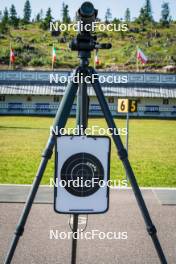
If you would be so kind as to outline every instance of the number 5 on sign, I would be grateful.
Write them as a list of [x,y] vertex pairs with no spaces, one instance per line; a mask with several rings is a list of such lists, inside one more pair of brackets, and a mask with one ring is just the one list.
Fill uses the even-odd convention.
[[137,112],[137,102],[136,100],[122,99],[118,99],[118,112],[121,113],[126,113],[130,112],[132,113]]
[[129,100],[127,99],[118,99],[118,112],[121,113],[127,113],[129,110]]
[[137,112],[137,101],[135,100],[130,100],[129,103],[129,111],[132,113]]

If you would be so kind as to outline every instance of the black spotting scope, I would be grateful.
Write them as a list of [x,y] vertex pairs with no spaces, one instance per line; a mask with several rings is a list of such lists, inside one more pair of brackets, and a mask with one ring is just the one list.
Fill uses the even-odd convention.
[[83,26],[87,25],[87,24],[91,25],[92,23],[96,21],[97,16],[98,12],[98,10],[94,8],[93,4],[90,2],[84,2],[81,6],[77,12],[77,18],[81,23],[82,21]]
[[96,20],[98,14],[98,10],[94,8],[93,4],[90,2],[85,1],[78,10],[77,13],[77,19],[79,23],[78,29],[79,28],[77,36],[73,38],[69,45],[69,46],[71,50],[81,52],[81,51],[90,52],[94,50],[95,49],[109,49],[112,47],[111,43],[102,43],[100,45],[97,41],[97,37],[96,34],[92,35],[92,25]]

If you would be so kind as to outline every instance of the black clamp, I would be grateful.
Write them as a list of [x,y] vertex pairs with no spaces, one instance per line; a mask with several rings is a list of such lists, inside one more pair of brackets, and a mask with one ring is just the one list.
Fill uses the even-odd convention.
[[128,156],[127,152],[125,148],[122,148],[122,149],[118,151],[118,153],[120,160],[123,160],[127,158]]
[[50,159],[53,153],[53,149],[48,147],[47,147],[42,154],[42,157],[49,159]]
[[19,225],[16,229],[14,234],[19,237],[20,236],[22,236],[24,231],[24,227],[21,227]]
[[147,227],[147,230],[150,236],[152,236],[156,234],[157,232],[157,231],[154,225]]

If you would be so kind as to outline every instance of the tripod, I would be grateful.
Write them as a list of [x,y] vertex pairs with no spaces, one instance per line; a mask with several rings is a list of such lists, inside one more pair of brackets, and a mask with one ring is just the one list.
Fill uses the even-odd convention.
[[[91,83],[96,95],[109,128],[117,132],[112,135],[119,157],[122,162],[130,183],[145,223],[148,232],[152,240],[161,263],[163,264],[167,264],[167,262],[158,238],[156,229],[152,221],[149,213],[138,185],[134,174],[127,156],[127,152],[123,145],[113,118],[106,101],[98,79],[92,81],[91,77],[93,74],[97,74],[93,67],[89,67],[90,50],[79,50],[80,66],[76,68],[73,73],[73,77],[82,73],[84,77],[89,76]],[[87,84],[85,81],[79,85],[79,90],[78,88],[78,84],[73,81],[74,77],[68,85],[59,107],[54,121],[53,128],[61,129],[65,126],[71,110],[77,92],[78,90],[77,103],[77,125],[82,126],[84,130],[87,126],[88,117],[89,99],[87,93]],[[11,263],[18,242],[23,233],[26,222],[39,186],[47,164],[52,155],[55,142],[55,136],[53,133],[49,138],[43,153],[42,155],[42,159],[25,205],[14,234],[11,245],[5,260],[5,264]],[[76,258],[77,236],[72,241],[72,252],[71,263],[76,264]],[[73,232],[77,232],[78,226],[78,214],[75,213],[73,223]],[[102,46],[103,48],[107,48],[106,46]]]

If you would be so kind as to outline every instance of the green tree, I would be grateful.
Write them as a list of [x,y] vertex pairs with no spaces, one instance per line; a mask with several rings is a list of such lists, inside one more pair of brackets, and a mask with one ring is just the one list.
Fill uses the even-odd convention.
[[170,11],[169,4],[168,2],[164,2],[162,5],[161,18],[161,22],[163,26],[169,26],[170,20]]
[[69,14],[69,8],[67,4],[66,6],[64,2],[63,1],[62,8],[62,22],[68,24],[66,23],[70,23],[71,20]]
[[41,21],[40,14],[39,12],[36,16],[36,22],[40,22]]
[[150,0],[146,0],[144,7],[145,20],[146,19],[148,21],[153,21],[152,11],[151,2]]
[[39,22],[43,20],[43,12],[42,8],[38,14],[37,14],[36,18],[36,22]]
[[1,22],[3,17],[2,12],[0,9],[0,22]]
[[53,20],[51,8],[47,8],[49,9],[47,10],[46,15],[43,21],[41,22],[40,26],[43,30],[47,30],[50,26],[50,22]]
[[125,12],[125,20],[126,22],[130,22],[131,20],[131,13],[129,8],[127,8]]
[[105,15],[105,23],[109,23],[112,19],[112,14],[110,8],[107,8]]
[[141,8],[140,10],[140,14],[138,20],[138,21],[141,25],[143,29],[144,28],[146,19],[145,12],[144,8]]
[[30,22],[31,14],[32,10],[31,9],[30,1],[29,0],[25,0],[27,1],[25,2],[23,11],[24,13],[23,20],[25,23],[29,23]]
[[49,23],[52,21],[53,17],[52,19],[52,13],[51,8],[48,8],[47,12],[46,13],[45,20],[49,27]]
[[10,8],[10,14],[9,18],[10,24],[14,26],[14,28],[17,28],[19,24],[19,19],[17,17],[17,13],[14,5],[12,4]]
[[7,33],[8,29],[8,25],[9,19],[8,9],[6,7],[1,18],[0,27],[0,33],[3,34]]
[[9,13],[7,8],[6,6],[3,13],[2,22],[4,22],[6,25],[9,21]]

